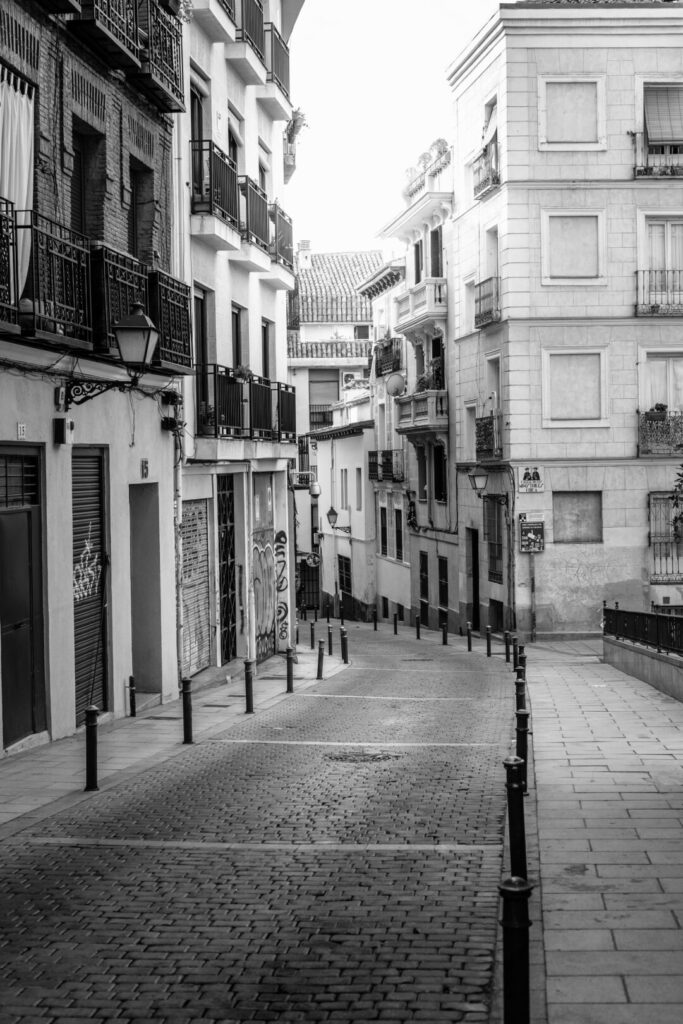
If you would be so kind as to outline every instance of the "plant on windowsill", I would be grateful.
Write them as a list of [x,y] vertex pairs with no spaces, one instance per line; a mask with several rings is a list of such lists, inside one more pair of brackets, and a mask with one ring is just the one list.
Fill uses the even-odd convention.
[[666,419],[668,406],[663,403],[656,403],[651,409],[645,412],[644,417],[646,421],[661,421]]
[[677,476],[674,483],[673,491],[669,497],[672,505],[672,517],[671,522],[674,540],[678,543],[681,541],[681,534],[683,530],[683,463],[679,468]]
[[236,379],[248,382],[253,381],[254,375],[249,367],[241,364],[234,368],[233,372]]
[[440,358],[436,358],[431,361],[428,369],[417,378],[416,385],[416,392],[421,392],[429,390],[439,390],[443,388],[443,377]]

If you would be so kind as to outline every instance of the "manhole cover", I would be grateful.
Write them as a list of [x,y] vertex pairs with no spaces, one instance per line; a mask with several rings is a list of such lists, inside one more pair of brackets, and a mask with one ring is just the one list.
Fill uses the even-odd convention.
[[378,752],[376,753],[370,752],[364,752],[348,751],[346,752],[333,753],[326,755],[327,759],[349,763],[357,763],[380,762],[396,759],[402,756],[398,754]]

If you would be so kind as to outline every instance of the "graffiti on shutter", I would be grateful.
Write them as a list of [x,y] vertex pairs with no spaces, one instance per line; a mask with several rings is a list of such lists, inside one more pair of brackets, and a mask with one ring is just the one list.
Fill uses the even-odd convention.
[[183,673],[193,675],[210,664],[210,589],[208,547],[208,513],[206,500],[183,502],[182,525],[183,574]]

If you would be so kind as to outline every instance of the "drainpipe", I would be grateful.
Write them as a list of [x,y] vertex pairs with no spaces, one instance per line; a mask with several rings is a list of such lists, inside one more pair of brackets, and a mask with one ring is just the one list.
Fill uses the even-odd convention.
[[183,673],[184,631],[183,585],[183,558],[182,525],[183,504],[182,489],[184,454],[184,427],[179,424],[174,431],[174,516],[175,564],[176,622],[176,649],[178,680],[178,685],[180,689]]
[[247,659],[256,662],[256,624],[254,578],[253,551],[253,460],[248,460],[247,465],[247,493],[245,497],[245,504],[247,531],[245,554],[245,567],[247,579]]

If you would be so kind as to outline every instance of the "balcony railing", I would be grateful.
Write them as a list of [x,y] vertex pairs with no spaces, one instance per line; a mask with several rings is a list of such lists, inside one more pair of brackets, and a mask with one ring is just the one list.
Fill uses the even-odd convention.
[[95,349],[114,356],[118,351],[114,334],[114,324],[129,314],[133,304],[140,301],[148,311],[147,282],[147,267],[130,255],[121,253],[97,242],[92,246],[90,258],[93,314],[93,338]]
[[263,7],[261,0],[238,0],[240,7],[240,16],[238,20],[238,38],[248,43],[261,59],[265,61],[265,37]]
[[656,614],[608,608],[603,609],[603,634],[620,639],[643,644],[659,651],[672,652],[683,656],[683,618],[675,616],[661,616]]
[[237,168],[235,162],[210,140],[193,140],[191,144],[192,156],[192,214],[211,214],[238,228],[239,224],[239,194]]
[[475,444],[477,460],[500,460],[503,454],[502,443],[502,418],[499,413],[493,413],[484,417],[476,417],[475,422]]
[[404,293],[395,299],[396,321],[396,328],[400,331],[406,327],[416,326],[421,323],[434,319],[444,319],[447,315],[447,287],[446,280],[442,278],[427,278],[418,284],[411,287]]
[[27,277],[20,303],[20,321],[23,334],[27,337],[52,343],[82,347],[90,346],[92,339],[92,326],[90,280],[90,247],[88,238],[33,211],[17,211],[17,242],[19,247],[29,239],[30,257]]
[[473,194],[475,199],[482,199],[500,183],[500,177],[498,169],[498,156],[497,143],[493,141],[473,164]]
[[638,289],[636,311],[639,316],[683,316],[683,270],[638,270],[637,275],[637,285]]
[[404,480],[404,462],[402,449],[394,450],[369,451],[369,478],[374,481],[400,482]]
[[236,7],[235,9],[236,0],[218,0],[219,4],[225,11],[233,23],[236,23]]
[[139,8],[141,43],[140,53],[141,61],[141,73],[135,77],[141,88],[148,93],[159,108],[167,112],[185,111],[183,81],[182,28],[180,21],[161,7],[158,0],[141,0]]
[[333,417],[331,405],[309,405],[309,422],[311,430],[316,430],[327,426],[331,426],[333,422]]
[[648,145],[643,132],[634,133],[635,151],[635,162],[634,173],[635,177],[683,176],[683,145]]
[[499,285],[500,278],[496,277],[491,277],[475,284],[475,315],[474,324],[476,329],[501,320]]
[[638,439],[640,455],[677,455],[683,452],[683,413],[677,412],[645,412],[638,415]]
[[80,14],[81,10],[81,0],[38,0],[42,7],[50,13],[63,13]]
[[314,478],[317,478],[317,466],[312,460],[311,452],[315,450],[311,444],[311,438],[307,435],[302,435],[298,437],[298,472],[303,473],[313,472]]
[[322,341],[308,341],[289,335],[288,340],[288,359],[322,359],[326,358],[341,359],[353,359],[364,363],[371,354],[373,342],[366,340],[344,339],[334,339]]
[[19,311],[17,291],[17,260],[16,227],[14,209],[13,205],[10,201],[0,197],[0,329],[6,332],[18,333],[19,329]]
[[271,258],[276,262],[283,265],[289,270],[293,270],[293,231],[291,218],[276,204],[272,204],[269,209],[269,213],[272,224],[272,238],[270,246]]
[[138,6],[135,0],[81,0],[81,10],[76,20],[69,22],[69,28],[80,37],[86,39],[109,65],[115,68],[134,70],[140,67],[138,48]]
[[398,338],[392,338],[392,339],[379,343],[375,347],[375,371],[377,376],[384,376],[400,370],[402,366],[402,341]]
[[244,438],[277,441],[294,441],[296,437],[295,412],[295,390],[291,386],[253,375],[251,379],[236,376],[232,368],[211,364],[197,372],[198,406],[198,433],[205,436]]
[[399,397],[395,400],[398,408],[398,421],[395,427],[399,433],[408,434],[417,434],[427,432],[448,430],[448,394],[446,390],[429,390]]
[[190,307],[190,290],[187,285],[162,271],[156,270],[149,273],[148,280],[149,314],[159,332],[159,340],[153,363],[153,365],[172,372],[192,372],[192,337]]
[[272,81],[278,86],[285,96],[289,97],[290,82],[289,69],[289,50],[281,35],[272,23],[266,23],[264,27],[265,43],[265,59],[267,71],[267,80]]
[[241,202],[240,230],[244,241],[253,244],[267,252],[270,250],[269,214],[267,197],[264,191],[250,178],[245,176],[238,179],[239,183]]

